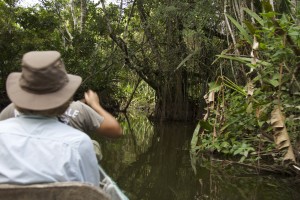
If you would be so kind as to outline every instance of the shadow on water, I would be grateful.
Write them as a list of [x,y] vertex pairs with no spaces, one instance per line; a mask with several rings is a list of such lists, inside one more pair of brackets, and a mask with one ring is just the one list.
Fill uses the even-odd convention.
[[300,194],[297,189],[297,186],[291,179],[266,175],[257,176],[246,169],[235,166],[230,166],[223,163],[211,163],[212,161],[203,157],[196,161],[196,172],[193,170],[189,148],[192,135],[195,126],[192,124],[175,123],[151,124],[145,116],[136,114],[134,115],[129,114],[128,116],[121,116],[119,119],[122,124],[124,135],[121,139],[115,140],[111,140],[100,138],[96,139],[101,143],[104,159],[103,157],[102,165],[108,174],[112,177],[131,200],[174,200],[229,199],[227,200],[240,199],[300,199]]

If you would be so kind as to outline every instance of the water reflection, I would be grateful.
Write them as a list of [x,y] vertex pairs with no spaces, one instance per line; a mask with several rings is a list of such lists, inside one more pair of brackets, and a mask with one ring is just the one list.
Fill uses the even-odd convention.
[[156,199],[161,200],[168,199],[193,199],[197,190],[195,187],[196,183],[196,178],[190,166],[189,155],[189,145],[194,126],[183,124],[151,124],[145,116],[137,115],[128,116],[129,124],[124,115],[120,120],[124,129],[125,137],[116,141],[109,140],[101,141],[103,151],[104,159],[102,164],[109,174],[116,180],[118,184],[126,193],[130,199]]
[[[216,161],[211,157],[209,162],[206,158],[202,158],[201,164],[198,162],[197,172],[197,176],[201,184],[201,191],[199,191],[197,199],[229,200],[240,200],[244,199],[249,200],[287,200],[300,199],[300,193],[298,192],[299,184],[297,184],[295,178],[288,177],[271,174],[266,174],[262,173],[258,176],[255,170],[235,165],[229,165],[225,162]],[[209,172],[205,171],[203,173],[203,168],[209,169]]]
[[247,169],[225,164],[221,162],[216,163],[203,157],[198,160],[196,166],[196,175],[192,167],[189,148],[192,135],[195,126],[192,124],[175,123],[151,124],[146,117],[142,115],[133,114],[126,116],[120,116],[120,120],[125,134],[123,138],[116,140],[111,140],[100,138],[98,140],[101,144],[104,157],[102,164],[107,173],[112,177],[131,200],[175,200],[228,199],[232,200],[237,199],[300,199],[300,195],[297,189],[297,184],[293,184],[292,179],[284,179],[281,177],[263,175],[259,176],[253,175],[251,171],[247,171]]

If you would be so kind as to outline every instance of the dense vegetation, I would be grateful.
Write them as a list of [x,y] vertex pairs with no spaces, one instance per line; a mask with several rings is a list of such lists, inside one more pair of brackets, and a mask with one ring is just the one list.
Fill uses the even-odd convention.
[[212,0],[208,1],[178,0],[137,0],[127,1],[129,6],[121,8],[114,4],[106,4],[104,0],[95,1],[85,0],[42,0],[36,5],[28,7],[21,6],[19,0],[0,0],[0,70],[1,106],[5,106],[9,101],[6,96],[5,87],[6,78],[9,73],[20,69],[20,58],[25,52],[33,50],[57,50],[62,53],[68,72],[80,75],[84,78],[83,84],[75,98],[80,98],[84,90],[91,88],[99,92],[105,106],[109,109],[122,112],[133,107],[138,108],[157,120],[195,121],[200,120],[194,134],[192,144],[194,155],[204,151],[217,152],[235,157],[241,162],[245,160],[259,164],[262,160],[282,166],[298,163],[299,104],[299,58],[300,54],[299,11],[296,0],[238,0]]
[[[239,33],[235,45],[231,46],[218,55],[216,62],[220,62],[224,65],[234,68],[232,74],[220,74],[215,81],[210,83],[209,91],[205,97],[208,105],[205,117],[200,122],[195,132],[193,141],[194,151],[206,150],[236,157],[239,162],[246,160],[261,169],[280,173],[285,172],[290,174],[299,173],[298,165],[299,161],[299,109],[299,94],[300,87],[299,83],[300,29],[297,10],[291,2],[285,1],[287,7],[281,7],[277,4],[271,4],[267,1],[262,1],[261,8],[257,7],[250,9],[244,6],[241,10],[245,13],[244,20],[235,19],[229,14],[225,16],[231,22],[229,26],[234,26]],[[233,73],[239,71],[239,76]]]

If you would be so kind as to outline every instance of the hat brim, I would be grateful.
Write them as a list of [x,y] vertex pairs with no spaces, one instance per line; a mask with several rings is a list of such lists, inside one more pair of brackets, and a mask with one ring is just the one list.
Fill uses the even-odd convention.
[[10,100],[17,106],[21,108],[33,110],[47,110],[57,108],[65,103],[72,98],[74,94],[82,82],[82,78],[79,76],[68,74],[69,81],[64,87],[59,90],[55,92],[43,94],[36,94],[28,92],[22,89],[19,84],[19,80],[21,76],[21,73],[13,72],[7,77],[6,86],[7,93]]

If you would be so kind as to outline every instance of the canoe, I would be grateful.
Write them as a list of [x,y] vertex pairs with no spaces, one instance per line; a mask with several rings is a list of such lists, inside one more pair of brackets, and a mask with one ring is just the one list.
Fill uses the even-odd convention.
[[22,185],[0,184],[0,200],[110,200],[109,196],[100,187],[96,187],[88,184],[76,182],[66,182],[62,183],[48,183],[42,184]]

